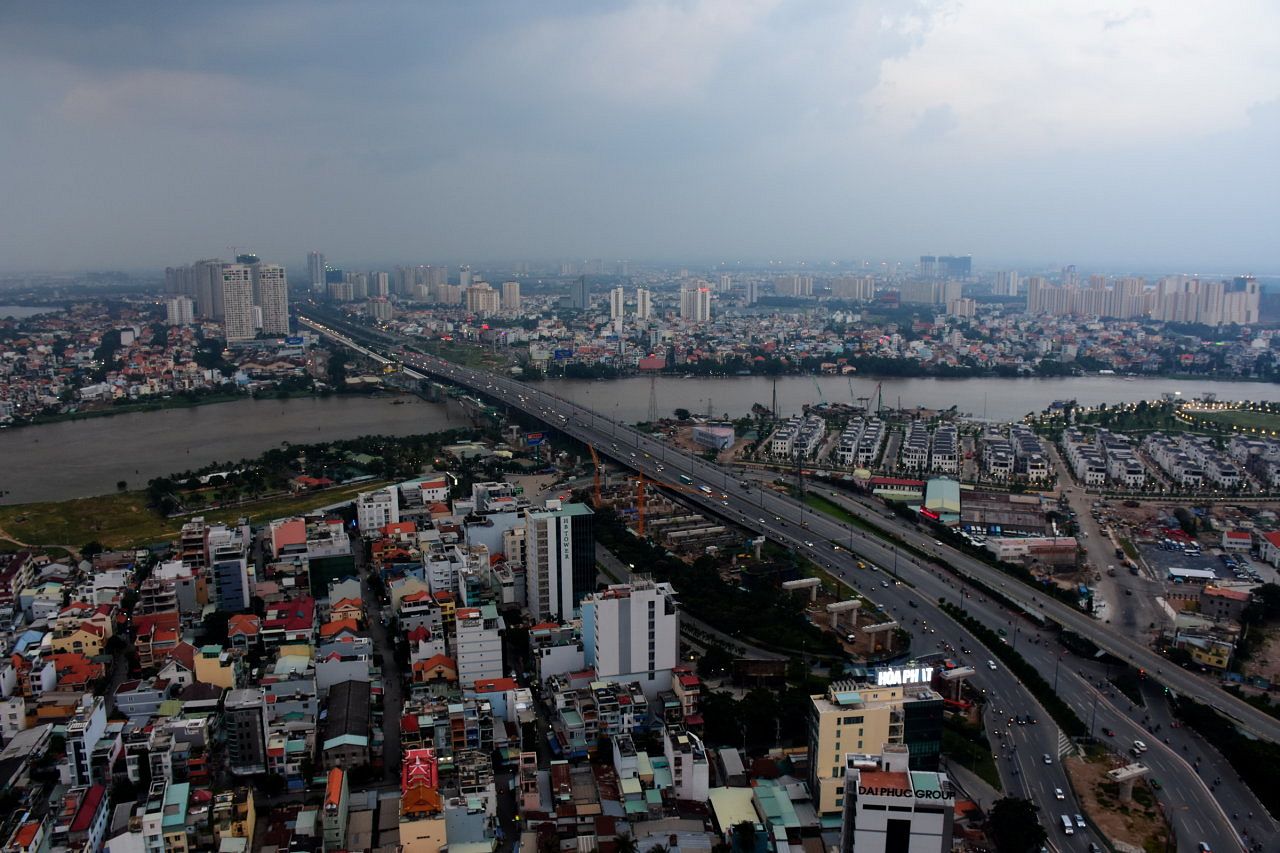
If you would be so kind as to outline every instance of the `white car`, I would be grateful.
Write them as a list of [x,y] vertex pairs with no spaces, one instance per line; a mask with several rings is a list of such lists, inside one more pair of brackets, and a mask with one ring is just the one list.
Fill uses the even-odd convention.
[[1063,790],[1055,787],[1054,792],[1055,798],[1058,800],[1064,800],[1065,796]]
[[988,660],[987,663],[988,668],[993,671],[997,670],[997,667],[993,660]]

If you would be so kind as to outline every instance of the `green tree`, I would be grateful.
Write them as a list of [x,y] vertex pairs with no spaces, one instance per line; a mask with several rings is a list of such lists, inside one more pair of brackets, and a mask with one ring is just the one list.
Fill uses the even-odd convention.
[[989,821],[991,837],[999,853],[1027,853],[1038,848],[1047,838],[1046,832],[1040,823],[1035,805],[1030,800],[1014,797],[1006,797],[996,801],[991,810]]

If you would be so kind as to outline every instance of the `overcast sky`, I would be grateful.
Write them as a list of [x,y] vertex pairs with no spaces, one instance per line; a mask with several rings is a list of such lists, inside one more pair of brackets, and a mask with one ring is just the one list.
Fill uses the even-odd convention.
[[291,264],[316,247],[338,263],[572,258],[713,260],[907,258],[924,253],[972,253],[978,266],[1007,263],[1271,272],[1280,270],[1280,5],[1270,0],[1149,0],[782,2],[739,0],[675,2],[361,3],[93,3],[0,4],[0,269],[140,268],[226,255],[233,245]]

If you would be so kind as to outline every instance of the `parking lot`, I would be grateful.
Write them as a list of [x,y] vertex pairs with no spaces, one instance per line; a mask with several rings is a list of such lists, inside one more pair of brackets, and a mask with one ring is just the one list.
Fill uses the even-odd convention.
[[1189,555],[1179,548],[1169,549],[1161,547],[1160,543],[1142,545],[1142,555],[1148,565],[1155,569],[1161,579],[1166,578],[1169,569],[1176,568],[1213,571],[1219,580],[1239,583],[1275,581],[1276,571],[1268,565],[1245,555],[1237,555],[1236,559],[1247,560],[1248,565],[1244,567],[1246,571],[1256,573],[1262,580],[1257,581],[1247,576],[1242,578],[1237,576],[1220,558],[1209,550],[1205,550],[1198,556]]

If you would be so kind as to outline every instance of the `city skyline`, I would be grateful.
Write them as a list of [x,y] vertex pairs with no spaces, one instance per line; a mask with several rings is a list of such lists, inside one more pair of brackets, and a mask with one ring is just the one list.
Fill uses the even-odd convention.
[[386,4],[358,10],[337,4],[103,8],[71,2],[0,11],[7,122],[1,134],[13,164],[0,231],[0,266],[4,270],[158,269],[184,258],[233,254],[217,245],[250,245],[299,269],[308,249],[353,259],[606,257],[716,259],[871,257],[911,259],[922,253],[971,253],[991,268],[1076,264],[1094,269],[1268,274],[1279,269],[1266,204],[1280,176],[1270,153],[1280,139],[1280,71],[1266,60],[1280,41],[1279,11],[1259,2],[1223,9],[1043,3],[1015,21],[992,2],[905,8],[873,3],[819,7],[707,2],[458,9]]

